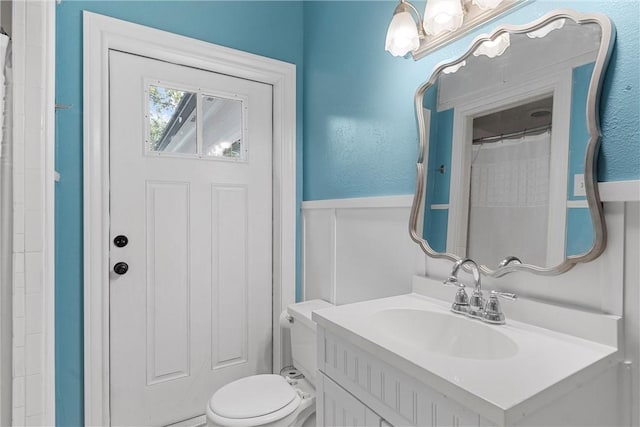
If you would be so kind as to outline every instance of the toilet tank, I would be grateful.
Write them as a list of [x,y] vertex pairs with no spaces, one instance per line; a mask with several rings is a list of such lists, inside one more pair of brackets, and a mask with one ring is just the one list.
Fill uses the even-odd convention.
[[304,374],[307,379],[315,386],[315,381],[317,368],[316,335],[316,324],[312,321],[311,316],[312,312],[319,309],[331,307],[333,305],[323,300],[310,300],[303,302],[289,305],[286,310],[293,320],[291,326],[291,339],[293,366]]

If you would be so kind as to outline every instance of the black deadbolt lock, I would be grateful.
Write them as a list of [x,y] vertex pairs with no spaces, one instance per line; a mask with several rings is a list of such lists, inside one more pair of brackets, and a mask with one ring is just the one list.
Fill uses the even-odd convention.
[[128,238],[124,235],[119,235],[114,238],[114,242],[115,246],[120,247],[125,247],[128,243]]
[[113,269],[116,274],[120,275],[124,275],[128,270],[128,264],[124,262],[119,262],[115,264]]

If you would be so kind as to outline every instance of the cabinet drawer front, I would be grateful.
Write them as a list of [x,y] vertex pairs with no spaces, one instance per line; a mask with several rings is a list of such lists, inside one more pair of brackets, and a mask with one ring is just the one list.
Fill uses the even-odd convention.
[[323,328],[318,327],[318,369],[394,426],[483,427],[492,425],[487,420],[425,384],[420,383],[402,372]]

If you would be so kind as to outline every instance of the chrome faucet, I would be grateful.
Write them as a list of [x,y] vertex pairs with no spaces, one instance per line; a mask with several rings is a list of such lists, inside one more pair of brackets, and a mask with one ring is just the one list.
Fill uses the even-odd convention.
[[[472,260],[468,258],[464,258],[454,263],[449,278],[442,282],[447,285],[456,285],[460,287],[456,294],[454,302],[450,310],[455,313],[468,315],[470,317],[481,318],[484,310],[484,300],[481,289],[481,278],[479,269],[476,263]],[[470,299],[465,290],[465,285],[460,282],[457,277],[460,268],[469,263],[474,280],[474,291]]]
[[[505,324],[505,317],[499,302],[498,297],[514,300],[518,299],[516,294],[501,292],[491,290],[489,299],[485,302],[481,287],[481,277],[478,265],[472,260],[468,258],[464,258],[454,263],[450,275],[443,283],[446,285],[455,285],[459,287],[451,307],[451,311],[458,314],[464,314],[469,317],[479,319],[485,322],[493,324]],[[458,270],[468,264],[474,279],[474,290],[470,299],[465,291],[465,285],[458,280]],[[512,262],[521,262],[515,257],[508,257],[501,262],[501,266],[505,266]]]

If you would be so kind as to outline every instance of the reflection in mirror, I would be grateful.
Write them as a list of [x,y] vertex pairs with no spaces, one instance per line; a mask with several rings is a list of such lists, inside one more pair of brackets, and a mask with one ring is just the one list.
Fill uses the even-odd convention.
[[[470,185],[469,220],[467,242],[467,256],[481,264],[492,265],[509,254],[516,254],[530,264],[547,265],[547,236],[539,231],[548,229],[549,207],[549,181],[552,97],[543,99],[474,119]],[[550,244],[559,244],[551,239]]]
[[[484,273],[498,275],[520,269],[549,274],[564,272],[576,262],[590,261],[604,250],[605,238],[601,206],[595,192],[594,161],[599,141],[599,131],[595,117],[597,97],[612,41],[612,28],[609,20],[601,15],[584,15],[564,10],[549,15],[528,26],[498,28],[491,36],[480,36],[465,55],[443,66],[419,89],[416,98],[421,135],[423,173],[419,166],[418,191],[412,214],[412,236],[429,255],[453,259],[469,257],[482,264]],[[508,256],[517,256],[523,264],[513,263],[497,271],[500,262]]]

